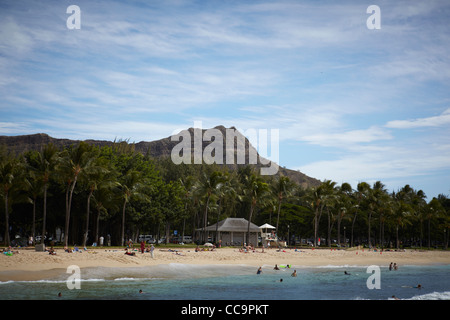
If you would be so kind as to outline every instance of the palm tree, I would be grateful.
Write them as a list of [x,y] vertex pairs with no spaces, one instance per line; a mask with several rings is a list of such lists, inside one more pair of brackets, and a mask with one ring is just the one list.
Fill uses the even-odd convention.
[[415,218],[419,221],[420,227],[420,246],[422,246],[423,228],[423,220],[426,214],[426,209],[427,203],[425,199],[426,197],[425,193],[421,190],[418,190],[413,192],[411,202]]
[[353,238],[354,240],[354,228],[358,212],[361,206],[362,201],[367,198],[369,189],[370,189],[370,185],[365,182],[359,182],[357,186],[357,190],[355,190],[354,195],[356,199],[355,211],[354,216],[352,223],[351,234],[351,247],[353,247],[354,243]]
[[25,182],[27,185],[27,190],[31,197],[30,199],[32,203],[32,226],[31,235],[33,240],[33,244],[34,244],[36,237],[35,239],[36,219],[36,205],[38,196],[40,196],[42,192],[42,182],[36,175],[34,170],[30,169],[27,173],[27,178]]
[[106,178],[99,183],[93,195],[93,203],[95,208],[97,212],[96,221],[96,229],[94,238],[96,243],[100,242],[99,241],[99,231],[100,217],[108,215],[108,210],[118,211],[121,203],[121,196],[119,191],[120,183],[115,179],[114,175],[110,174]]
[[400,246],[399,233],[398,235],[399,228],[411,224],[410,217],[411,219],[411,212],[413,211],[411,203],[411,194],[413,193],[413,189],[409,185],[405,185],[401,190],[394,195],[395,203],[394,218],[396,230],[396,247],[398,250]]
[[272,180],[270,187],[272,194],[276,197],[277,201],[277,214],[276,233],[278,234],[279,221],[282,202],[293,195],[296,189],[296,184],[289,179],[290,178],[285,176],[281,176],[277,179]]
[[[91,199],[94,193],[98,188],[101,183],[105,181],[105,176],[108,172],[106,168],[94,162],[89,166],[83,171],[82,171],[80,175],[80,179],[89,191],[87,199],[86,220],[85,230],[83,238],[83,242],[82,246],[86,247],[89,229],[90,204]],[[97,156],[93,155],[94,159]]]
[[46,232],[47,204],[47,193],[50,181],[50,177],[54,172],[56,163],[58,162],[58,158],[59,156],[57,148],[52,144],[48,144],[38,153],[37,174],[40,178],[42,182],[43,186],[43,221],[41,237],[41,242],[43,242]]
[[59,174],[66,184],[66,205],[65,228],[65,232],[64,236],[65,240],[65,246],[68,246],[68,237],[70,220],[71,206],[73,194],[76,185],[81,173],[89,169],[96,157],[96,156],[92,151],[92,147],[85,142],[81,142],[77,147],[72,147],[63,151],[59,160],[58,167]]
[[210,201],[213,196],[216,196],[223,183],[223,177],[220,171],[214,171],[210,174],[203,172],[200,177],[194,188],[194,192],[202,199],[204,204],[203,227],[203,241],[207,242],[206,230],[208,218],[208,210],[210,206]]
[[218,229],[220,216],[222,212],[222,208],[224,204],[226,199],[233,199],[237,197],[238,191],[235,187],[233,177],[227,172],[222,173],[222,177],[221,182],[218,186],[217,192],[218,202],[217,212],[216,227],[216,237],[215,241],[218,242],[218,236],[219,234]]
[[121,240],[121,245],[124,246],[125,232],[125,214],[126,206],[132,198],[140,199],[145,201],[148,200],[148,196],[143,192],[145,187],[144,180],[141,176],[140,172],[131,168],[120,180],[120,187],[123,201],[122,210],[122,217]]
[[314,228],[314,246],[317,246],[318,228],[323,209],[325,207],[324,194],[324,189],[321,184],[320,186],[311,188],[306,196],[306,199],[311,209],[314,213],[314,218],[313,222]]
[[244,195],[244,199],[250,202],[250,208],[248,222],[247,237],[246,241],[249,245],[250,229],[250,225],[255,208],[260,204],[264,198],[269,192],[269,185],[262,180],[261,176],[254,174],[256,173],[252,173],[244,177],[244,190],[243,188]]
[[441,203],[437,198],[433,197],[433,199],[429,202],[427,206],[426,217],[428,221],[428,247],[430,250],[431,246],[431,221],[442,215],[445,211]]
[[372,214],[376,212],[381,212],[382,208],[382,203],[384,202],[386,193],[385,185],[379,181],[374,183],[373,188],[368,189],[368,202],[369,200],[368,209],[368,245],[370,249],[372,247],[371,240],[371,222]]
[[379,219],[380,231],[379,229],[380,236],[379,234],[381,248],[385,249],[384,248],[384,235],[385,225],[389,218],[392,214],[394,205],[393,200],[390,194],[386,192],[382,194],[379,203]]
[[450,199],[447,195],[441,194],[439,194],[437,199],[440,203],[442,207],[443,215],[442,214],[443,220],[442,225],[444,229],[444,250],[448,250],[448,243],[450,235]]
[[0,153],[0,197],[3,198],[4,203],[5,217],[5,242],[6,246],[10,245],[9,225],[9,221],[10,209],[13,202],[19,199],[21,191],[22,191],[24,186],[22,184],[24,176],[20,174],[23,172],[24,166],[19,160],[11,155],[4,154]]
[[191,203],[193,186],[194,186],[194,180],[193,176],[186,176],[188,177],[180,178],[180,183],[183,189],[184,193],[184,200],[185,202],[184,213],[182,216],[183,220],[182,235],[182,240],[184,243],[185,230],[186,220],[189,216],[189,204]]
[[[340,234],[341,227],[341,223],[351,206],[351,198],[350,198],[352,190],[351,185],[348,183],[342,183],[340,187],[338,187],[337,194],[338,213],[337,220],[337,234],[338,238],[337,241],[339,245],[341,245]],[[346,239],[344,239],[344,246],[346,246]]]
[[331,246],[331,234],[332,226],[334,223],[334,217],[331,209],[337,204],[338,193],[338,189],[336,186],[336,182],[330,180],[326,180],[323,184],[324,190],[325,191],[323,200],[324,200],[327,211],[328,220],[327,237],[328,246]]

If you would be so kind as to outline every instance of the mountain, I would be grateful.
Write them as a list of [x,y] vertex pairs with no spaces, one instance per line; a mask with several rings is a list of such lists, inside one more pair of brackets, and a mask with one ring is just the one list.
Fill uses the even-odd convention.
[[[182,131],[177,135],[175,135],[176,139],[169,137],[153,141],[143,141],[136,143],[128,143],[133,146],[135,151],[143,154],[147,154],[156,159],[160,158],[171,157],[173,150],[180,151],[181,148],[187,153],[179,152],[174,152],[174,156],[181,160],[181,155],[188,154],[184,160],[193,162],[194,153],[197,151],[200,156],[213,158],[219,163],[226,165],[232,169],[236,169],[240,166],[249,164],[260,170],[268,170],[270,168],[279,175],[284,175],[304,187],[316,186],[320,184],[319,180],[308,176],[300,172],[281,167],[260,156],[246,137],[233,127],[229,128],[222,126],[218,126],[211,129],[198,129],[190,128]],[[61,149],[81,142],[80,140],[60,139],[52,137],[44,133],[16,136],[0,136],[0,146],[4,145],[9,150],[17,154],[32,150],[39,150],[45,145],[51,143]],[[90,140],[83,141],[96,146],[111,146],[117,142],[102,140]],[[230,139],[227,142],[227,134]],[[222,151],[222,157],[219,156]]]

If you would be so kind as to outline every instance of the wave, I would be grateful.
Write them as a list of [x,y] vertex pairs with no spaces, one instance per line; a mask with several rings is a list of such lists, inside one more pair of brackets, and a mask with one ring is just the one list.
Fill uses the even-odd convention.
[[414,296],[407,300],[450,300],[450,291],[446,291],[444,292],[434,292],[421,295]]
[[172,263],[167,265],[163,265],[136,267],[98,267],[86,268],[81,270],[81,277],[84,279],[96,278],[108,280],[122,281],[145,280],[178,279],[203,278],[208,277],[218,277],[232,275],[246,274],[256,272],[255,268],[242,265],[197,265]]
[[[17,283],[33,283],[54,284],[65,283],[67,282],[67,278],[66,280],[50,280],[46,279],[48,280],[16,280],[0,281],[0,285],[12,284]],[[80,279],[80,282],[88,282],[105,281],[105,279],[98,279],[90,278],[88,279]]]
[[[165,265],[146,266],[140,267],[92,267],[82,268],[80,274],[80,281],[84,282],[89,281],[138,281],[172,279],[186,279],[216,277],[220,277],[232,275],[241,275],[252,274],[256,272],[255,267],[240,265],[199,265],[172,263]],[[65,283],[68,279],[69,274],[61,273],[51,279],[31,280],[14,280],[0,281],[0,285],[16,283],[46,283],[51,284]]]

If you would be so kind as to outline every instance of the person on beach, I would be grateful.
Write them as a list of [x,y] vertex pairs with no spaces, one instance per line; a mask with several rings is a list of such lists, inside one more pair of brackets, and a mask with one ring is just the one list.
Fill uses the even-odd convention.
[[151,258],[154,258],[154,250],[155,248],[152,243],[150,250]]
[[295,269],[294,272],[290,275],[293,277],[297,277],[297,273]]
[[145,249],[145,242],[142,240],[140,244],[141,253],[143,254]]
[[262,272],[262,267],[259,267],[257,271],[257,274],[261,274]]
[[395,271],[398,270],[398,267],[396,263],[394,263],[393,268]]
[[393,267],[393,262],[391,262],[389,266],[389,271],[391,271]]
[[275,270],[279,270],[278,266],[277,265],[276,263],[274,269]]

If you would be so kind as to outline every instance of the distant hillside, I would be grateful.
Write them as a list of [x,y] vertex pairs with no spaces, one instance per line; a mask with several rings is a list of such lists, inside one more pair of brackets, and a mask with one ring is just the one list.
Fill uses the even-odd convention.
[[[39,150],[50,142],[60,149],[71,145],[78,144],[81,140],[60,139],[54,138],[44,133],[16,136],[0,136],[0,145],[4,145],[11,151],[17,154],[32,150]],[[148,154],[152,157],[157,159],[171,156],[173,147],[179,145],[181,140],[171,141],[170,137],[148,142],[144,141],[136,143],[132,143],[135,151],[144,154]],[[289,177],[292,180],[304,187],[315,186],[320,184],[319,180],[308,176],[298,171],[288,169],[279,166],[278,174]],[[250,164],[257,168],[266,167],[270,166],[261,164],[260,157],[256,151],[246,138],[238,131],[231,127],[236,136],[245,140],[245,164],[249,164],[249,153],[254,152],[257,156],[257,164]],[[222,134],[223,156],[223,163],[226,163],[226,157],[227,151],[234,155],[235,159],[237,154],[236,147],[237,143],[233,144],[234,150],[226,150],[226,128],[222,126],[214,127]],[[85,142],[99,147],[106,146],[112,146],[115,142],[103,140],[84,140]],[[191,136],[191,152],[194,153],[194,129],[190,128],[179,133]],[[207,141],[202,141],[202,150],[213,142]],[[235,169],[241,165],[226,165],[233,169]],[[268,162],[262,157],[263,163]]]

